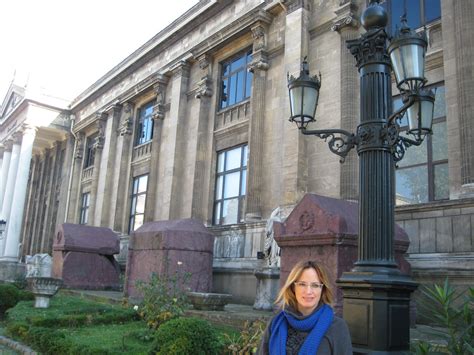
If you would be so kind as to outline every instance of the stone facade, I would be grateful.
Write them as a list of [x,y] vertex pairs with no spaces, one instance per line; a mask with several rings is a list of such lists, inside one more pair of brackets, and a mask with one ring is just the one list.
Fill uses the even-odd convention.
[[[121,236],[121,254],[118,258],[124,267],[131,223],[189,218],[201,220],[215,235],[213,288],[215,292],[231,293],[236,301],[253,304],[256,286],[255,269],[262,265],[256,254],[264,248],[265,221],[277,206],[290,211],[307,192],[354,201],[358,199],[358,166],[356,152],[351,152],[343,165],[322,140],[301,135],[293,124],[288,122],[289,108],[286,74],[298,75],[301,60],[307,55],[312,75],[321,72],[322,84],[316,117],[318,128],[341,128],[353,131],[357,125],[359,109],[358,75],[354,60],[344,41],[356,38],[362,31],[358,19],[367,1],[322,1],[202,0],[124,60],[73,101],[67,111],[56,111],[57,120],[67,116],[63,126],[71,126],[68,135],[53,122],[48,129],[39,129],[34,140],[28,178],[24,180],[27,156],[23,156],[24,207],[16,203],[15,208],[23,211],[19,232],[7,232],[11,250],[20,246],[20,256],[50,251],[55,224],[66,222],[111,228]],[[415,278],[426,283],[440,266],[461,283],[473,282],[474,227],[471,221],[472,175],[472,101],[474,62],[463,58],[470,58],[473,50],[472,18],[474,3],[442,0],[441,19],[428,24],[427,78],[430,83],[445,86],[448,178],[449,200],[397,207],[397,219],[413,241],[408,252]],[[246,193],[240,197],[238,224],[215,225],[216,182],[220,176],[216,169],[220,152],[243,145],[248,146],[245,181]],[[3,105],[0,123],[0,142],[3,146],[0,191],[0,202],[13,200],[11,188],[3,187],[16,170],[10,161],[21,161],[17,124],[22,121],[22,106],[11,106],[10,101],[22,96],[19,87],[9,93]],[[253,55],[247,68],[251,73],[252,94],[221,109],[223,63],[248,51]],[[139,187],[143,176],[147,178],[145,193]]]

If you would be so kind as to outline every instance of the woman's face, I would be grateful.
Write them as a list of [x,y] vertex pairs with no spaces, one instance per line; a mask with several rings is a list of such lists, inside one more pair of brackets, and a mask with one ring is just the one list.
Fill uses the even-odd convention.
[[297,281],[295,282],[294,287],[296,299],[297,301],[298,311],[304,315],[310,315],[317,306],[321,298],[322,290],[321,283],[318,276],[316,270],[312,268],[309,268],[304,270]]

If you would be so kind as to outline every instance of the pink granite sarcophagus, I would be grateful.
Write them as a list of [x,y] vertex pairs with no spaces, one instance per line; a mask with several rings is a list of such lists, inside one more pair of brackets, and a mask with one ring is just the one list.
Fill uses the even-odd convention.
[[146,223],[131,234],[129,246],[126,273],[125,296],[132,298],[142,298],[136,286],[138,280],[147,282],[153,273],[162,276],[175,276],[176,272],[180,274],[189,273],[190,277],[185,286],[189,291],[200,292],[212,292],[212,271],[214,236],[201,222],[193,219],[181,219],[183,220],[159,221]]
[[[280,281],[281,286],[285,282],[291,269],[300,260],[314,260],[322,264],[328,272],[330,278],[334,281],[341,277],[342,273],[351,270],[357,258],[358,216],[358,204],[346,201],[307,193],[290,214],[284,223],[274,222],[275,239],[281,249],[281,258]],[[410,266],[404,256],[409,246],[409,240],[405,231],[396,224],[394,242],[395,260],[403,273],[410,273]],[[336,291],[335,303],[335,311],[342,316],[342,291],[333,284]]]
[[58,226],[55,236],[53,247],[53,277],[63,279],[63,287],[69,288],[102,290],[107,289],[116,290],[120,289],[120,269],[118,264],[113,255],[119,253],[120,249],[120,242],[118,236],[111,229],[107,228],[66,223]]

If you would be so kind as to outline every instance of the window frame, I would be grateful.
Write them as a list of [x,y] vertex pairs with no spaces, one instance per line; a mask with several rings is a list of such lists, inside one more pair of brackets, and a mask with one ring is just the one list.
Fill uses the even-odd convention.
[[[247,191],[248,161],[248,143],[244,143],[218,151],[216,155],[216,168],[215,172],[214,197],[212,217],[212,224],[216,226],[220,226],[244,223],[243,216],[244,212],[242,209],[245,203]],[[224,223],[223,219],[224,201],[237,199],[238,203],[237,210],[237,218],[236,222],[228,223]],[[226,198],[224,196],[226,185],[226,177],[224,176],[239,172],[239,180],[238,195]],[[226,159],[227,153],[240,148],[240,164],[237,168],[226,170]],[[220,177],[222,177],[221,198],[217,198],[217,194],[218,182]],[[219,156],[224,153],[222,171],[219,173]],[[245,184],[245,190],[242,195],[242,187],[244,182]],[[217,208],[219,205],[219,212],[217,215]],[[219,220],[216,219],[219,215]],[[244,180],[244,175],[245,177],[245,183]]]
[[90,206],[90,192],[83,192],[81,198],[81,203],[79,220],[79,224],[86,225],[88,222],[88,214]]
[[[128,234],[136,230],[135,225],[136,216],[141,215],[145,216],[146,208],[146,197],[148,190],[149,174],[148,173],[139,175],[132,178],[132,182],[131,191],[132,192],[130,202],[129,217]],[[134,199],[138,199],[138,197],[144,195],[145,195],[144,208],[143,213],[136,213],[136,203],[134,203]],[[146,186],[144,192],[138,192],[138,189],[140,180],[146,176],[147,177]]]
[[[137,111],[136,130],[135,132],[134,147],[150,142],[153,138],[154,127],[153,112],[154,100],[150,100],[142,105]],[[150,112],[147,116],[146,111],[148,109],[150,109]],[[145,127],[144,123],[147,123],[146,128]]]
[[[220,68],[219,83],[218,111],[222,111],[246,101],[251,98],[253,82],[253,73],[249,72],[248,67],[252,60],[253,51],[251,47],[246,49],[242,50],[220,62],[219,65]],[[230,83],[231,78],[235,76],[237,78],[240,72],[244,73],[243,85],[242,86],[243,93],[241,99],[231,104],[227,103],[230,96],[230,92],[232,89]],[[241,58],[244,58],[244,65],[240,66],[237,70],[231,70],[231,64]],[[227,64],[229,67],[229,73],[226,75],[224,69]],[[224,93],[224,84],[227,80],[227,87]],[[238,83],[236,85],[235,91],[237,92]],[[225,102],[223,96],[227,96]]]
[[86,140],[85,153],[84,164],[83,168],[86,169],[90,167],[94,166],[95,160],[95,143],[97,136],[98,138],[98,132],[87,137]]
[[[415,202],[410,204],[430,203],[433,202],[449,200],[449,192],[447,197],[435,199],[436,188],[435,183],[435,168],[439,165],[447,164],[449,170],[449,159],[448,155],[445,159],[434,160],[433,145],[433,136],[431,133],[425,137],[426,145],[426,159],[425,161],[408,165],[397,166],[396,171],[396,176],[398,171],[402,171],[410,168],[414,168],[426,166],[427,170],[427,179],[428,189],[426,202]],[[433,118],[433,126],[445,122],[447,123],[446,106],[445,104],[444,116]],[[429,89],[435,89],[446,86],[444,82],[439,82],[426,87]],[[407,125],[400,126],[400,134],[408,129]],[[394,102],[402,97],[399,95],[393,97],[393,102]],[[411,147],[410,149],[419,149],[422,147]],[[399,164],[403,162],[402,159]]]
[[[441,0],[440,0],[440,11],[439,16],[431,20],[427,21],[426,18],[426,0],[417,0],[419,3],[419,26],[414,27],[408,22],[411,29],[415,30],[422,27],[440,20],[442,15],[441,12]],[[392,1],[402,1],[400,0],[384,0],[381,4],[387,11],[389,15],[388,17],[387,30],[388,34],[394,35],[396,26],[400,27],[399,26],[400,22],[400,18],[394,19],[393,15],[392,6]],[[409,14],[410,5],[407,2],[407,13]],[[415,0],[408,0],[411,2]],[[394,20],[397,22],[394,24]]]

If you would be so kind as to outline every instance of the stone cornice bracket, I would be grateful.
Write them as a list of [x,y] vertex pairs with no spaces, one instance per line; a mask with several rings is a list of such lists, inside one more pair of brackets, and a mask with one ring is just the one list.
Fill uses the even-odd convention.
[[289,14],[301,8],[303,8],[309,11],[311,11],[311,1],[309,0],[284,0],[286,1],[282,1],[282,2],[285,6],[287,9],[287,14]]
[[128,102],[123,103],[122,117],[122,121],[118,129],[118,134],[119,132],[120,136],[130,135],[132,134],[133,118],[133,107],[132,103]]
[[157,81],[154,85],[153,88],[156,95],[155,104],[153,107],[152,120],[164,119],[165,115],[165,98],[166,90],[168,82],[168,77],[161,74]]
[[76,135],[76,153],[74,158],[78,160],[80,160],[83,158],[84,144],[85,136],[84,132],[78,132]]
[[105,132],[108,115],[104,112],[97,112],[96,115],[96,125],[98,130],[98,134],[95,140],[94,147],[94,149],[102,149],[104,145],[105,137]]
[[357,13],[357,5],[350,0],[340,1],[340,6],[335,12],[337,18],[333,21],[333,25],[331,26],[331,30],[340,33],[341,29],[349,27],[358,28],[360,24],[357,18],[356,11]]
[[260,21],[251,27],[252,36],[254,40],[253,45],[253,51],[252,55],[253,57],[252,61],[249,65],[249,69],[251,72],[255,72],[255,70],[262,70],[266,71],[269,67],[268,61],[267,46],[267,41],[268,25],[265,23]]
[[190,64],[185,60],[180,60],[180,61],[170,68],[170,70],[172,73],[173,77],[189,76],[190,66]]
[[113,119],[118,118],[120,117],[123,106],[123,105],[117,102],[110,107],[110,112],[111,116]]
[[198,58],[197,58],[202,75],[201,80],[197,84],[195,98],[200,99],[206,97],[212,97],[212,79],[211,75],[212,71],[212,56],[208,54],[204,54]]

